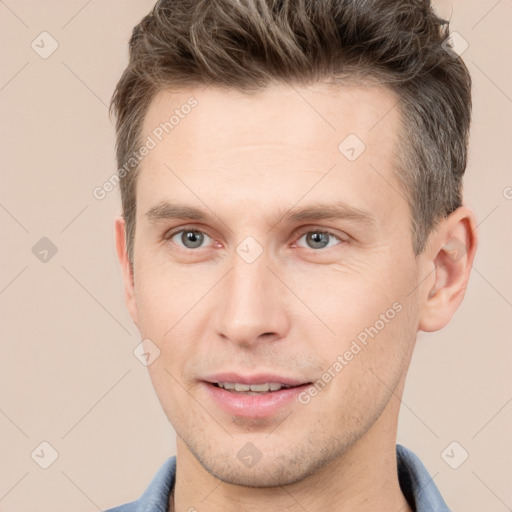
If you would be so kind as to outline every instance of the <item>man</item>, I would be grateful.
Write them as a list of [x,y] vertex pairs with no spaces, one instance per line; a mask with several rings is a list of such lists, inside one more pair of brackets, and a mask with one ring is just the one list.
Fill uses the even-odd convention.
[[117,118],[117,147],[123,214],[115,222],[117,250],[124,277],[127,306],[144,343],[151,378],[162,406],[177,435],[177,456],[168,459],[140,499],[111,511],[156,511],[442,511],[449,510],[424,466],[413,452],[395,443],[400,402],[418,331],[436,331],[447,325],[463,298],[477,245],[474,215],[461,201],[470,120],[471,82],[466,67],[447,42],[448,28],[425,1],[287,0],[168,0],[159,2],[134,30],[130,43],[130,61],[115,91],[112,106]]

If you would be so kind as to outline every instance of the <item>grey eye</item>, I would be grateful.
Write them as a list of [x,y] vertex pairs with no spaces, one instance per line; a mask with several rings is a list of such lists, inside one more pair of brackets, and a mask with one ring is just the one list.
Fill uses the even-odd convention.
[[341,241],[340,239],[332,233],[320,231],[311,231],[302,235],[300,239],[305,238],[307,246],[307,248],[316,249],[323,249],[329,246],[330,247]]
[[325,233],[315,232],[313,232],[306,235],[306,240],[311,243],[312,248],[322,248],[326,246],[328,244],[329,240],[329,235]]
[[183,230],[175,233],[171,239],[178,237],[179,241],[178,245],[182,245],[186,248],[190,249],[194,249],[200,247],[203,243],[206,237],[210,238],[200,231],[194,230]]

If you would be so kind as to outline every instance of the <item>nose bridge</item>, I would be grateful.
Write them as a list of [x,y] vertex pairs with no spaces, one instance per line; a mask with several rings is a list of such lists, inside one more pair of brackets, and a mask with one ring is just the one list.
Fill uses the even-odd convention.
[[271,334],[276,338],[284,335],[287,327],[287,317],[285,305],[282,301],[283,292],[276,289],[280,284],[268,267],[269,259],[261,247],[258,252],[254,242],[249,240],[240,244],[233,255],[231,270],[224,281],[220,301],[217,307],[215,328],[218,334],[234,342],[247,345],[258,341],[263,334],[267,337]]

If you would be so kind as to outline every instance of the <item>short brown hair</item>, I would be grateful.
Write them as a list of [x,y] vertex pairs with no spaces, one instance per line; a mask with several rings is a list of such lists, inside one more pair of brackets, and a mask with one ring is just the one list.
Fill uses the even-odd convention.
[[[258,91],[276,82],[303,85],[321,81],[339,83],[346,79],[362,83],[376,79],[398,95],[403,128],[396,154],[398,158],[397,172],[411,210],[411,228],[415,254],[422,253],[429,235],[440,219],[448,215],[462,204],[462,177],[465,171],[471,112],[471,79],[465,63],[450,47],[448,22],[435,15],[429,0],[159,0],[150,13],[134,28],[129,44],[129,63],[117,85],[110,106],[116,116],[117,160],[120,169],[141,144],[142,126],[150,102],[158,92],[166,89],[210,84],[249,93]],[[129,258],[132,263],[135,228],[137,166],[120,179],[123,214],[126,221],[126,246]]]

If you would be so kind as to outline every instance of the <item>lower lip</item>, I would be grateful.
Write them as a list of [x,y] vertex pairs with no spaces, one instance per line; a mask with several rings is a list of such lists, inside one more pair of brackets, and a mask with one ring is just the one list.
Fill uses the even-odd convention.
[[202,382],[213,401],[222,409],[229,414],[242,417],[255,418],[262,418],[271,416],[278,412],[286,406],[297,400],[298,395],[312,385],[308,384],[291,388],[284,388],[280,390],[258,395],[241,394],[229,391],[207,382]]

